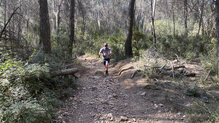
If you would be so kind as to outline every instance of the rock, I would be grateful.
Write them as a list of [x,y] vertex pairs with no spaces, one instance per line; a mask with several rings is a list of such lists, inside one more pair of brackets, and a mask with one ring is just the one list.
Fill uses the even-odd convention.
[[189,107],[192,105],[189,103],[184,106]]
[[181,112],[178,112],[177,115],[181,115]]
[[112,98],[113,96],[112,95],[108,95],[108,99]]
[[128,121],[128,118],[124,116],[121,116],[120,119],[120,121],[125,122],[123,121]]
[[82,76],[78,73],[77,73],[74,75],[78,78],[80,78]]
[[100,79],[100,76],[94,76],[91,78],[96,79]]
[[112,113],[109,113],[107,116],[110,121],[113,121],[114,119]]
[[113,92],[113,97],[116,98],[118,97],[118,95],[114,93]]
[[158,106],[163,107],[165,106],[162,104],[158,104]]
[[158,108],[158,105],[156,104],[153,105],[155,106],[153,107]]
[[144,96],[146,95],[146,92],[144,92],[139,95]]

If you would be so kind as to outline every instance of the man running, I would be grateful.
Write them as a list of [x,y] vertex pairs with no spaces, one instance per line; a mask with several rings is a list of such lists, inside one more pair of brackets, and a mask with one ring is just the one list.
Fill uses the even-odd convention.
[[106,73],[104,74],[108,75],[108,69],[110,61],[110,60],[112,53],[111,49],[109,48],[108,47],[108,43],[104,43],[104,47],[100,49],[99,56],[101,56],[102,54],[103,62],[105,67]]

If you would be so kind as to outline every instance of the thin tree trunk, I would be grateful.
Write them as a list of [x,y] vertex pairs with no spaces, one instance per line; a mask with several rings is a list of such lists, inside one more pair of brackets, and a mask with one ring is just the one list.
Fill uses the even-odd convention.
[[165,0],[166,12],[166,20],[169,27],[169,11],[168,0]]
[[153,41],[155,48],[156,46],[157,41],[156,36],[155,23],[155,14],[156,4],[156,0],[151,0],[151,13],[152,23],[152,27]]
[[202,0],[202,5],[200,9],[201,9],[201,13],[200,17],[199,26],[197,34],[197,37],[199,35],[201,27],[203,22],[203,18],[204,6],[205,2],[204,4],[204,0]]
[[133,28],[134,21],[135,15],[135,9],[134,11],[135,5],[135,0],[131,0],[129,12],[129,30],[127,38],[125,44],[125,53],[127,57],[131,57],[133,56],[132,47],[132,42]]
[[188,6],[187,8],[188,4],[187,0],[184,0],[184,21],[185,31],[185,35],[188,35],[188,26],[187,22],[188,14]]
[[61,0],[60,4],[58,6],[57,19],[56,17],[57,20],[56,21],[57,25],[56,23],[57,27],[56,28],[56,33],[57,39],[56,40],[58,45],[59,39],[60,26],[61,20],[61,15],[60,17],[61,12],[61,8],[63,1],[64,0]]
[[49,18],[48,8],[48,4],[47,0],[39,0],[40,8],[40,44],[43,44],[43,49],[45,53],[50,53],[51,51],[51,41],[50,43],[51,34]]
[[70,36],[69,51],[69,55],[72,55],[73,45],[75,43],[74,36],[75,20],[74,21],[75,17],[74,19],[75,13],[75,0],[71,0],[70,7]]
[[217,51],[218,65],[218,76],[219,74],[219,0],[216,0],[216,27],[217,41]]
[[10,16],[9,19],[8,19],[0,33],[0,39],[2,39],[3,33],[6,32],[6,29],[8,25],[11,21],[13,17],[16,13],[16,11],[20,8],[18,7],[17,7]]
[[78,1],[79,6],[82,16],[82,24],[83,22],[82,31],[83,36],[85,33],[86,28],[85,17],[85,10],[83,5],[81,1],[79,0]]
[[[19,45],[21,41],[22,31],[22,26],[21,28],[22,24],[22,17],[21,16],[17,17],[19,18],[18,21],[19,25],[18,23],[18,43],[17,41],[18,45]],[[22,10],[21,9],[22,5],[21,7],[22,3],[22,2],[23,1],[19,0],[19,4],[20,8],[19,7],[19,12],[20,14]]]
[[[6,25],[7,21],[7,0],[5,0],[4,3],[4,10],[5,8],[4,15],[4,25]],[[3,48],[7,49],[7,45],[6,34],[6,30],[4,33],[4,43],[5,47]],[[2,37],[2,36],[1,35],[1,37]]]
[[175,36],[176,35],[175,30],[175,11],[174,7],[175,3],[175,0],[173,0],[172,8],[172,12],[173,16],[172,14],[173,18],[172,16],[173,22],[173,35]]

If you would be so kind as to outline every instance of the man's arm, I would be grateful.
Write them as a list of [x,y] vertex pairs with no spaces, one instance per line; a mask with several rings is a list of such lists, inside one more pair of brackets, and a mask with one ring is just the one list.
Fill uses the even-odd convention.
[[102,54],[103,56],[103,50],[101,48],[99,52],[99,58]]
[[112,56],[112,49],[110,49],[110,54],[109,55],[111,59]]

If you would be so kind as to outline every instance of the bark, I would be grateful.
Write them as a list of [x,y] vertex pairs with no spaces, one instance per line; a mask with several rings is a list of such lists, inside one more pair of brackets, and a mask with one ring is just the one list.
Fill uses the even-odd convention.
[[175,28],[175,11],[174,7],[175,3],[175,0],[174,0],[172,6],[172,12],[173,16],[172,14],[173,24],[173,33],[174,37],[176,35],[175,31],[176,33]]
[[166,12],[166,19],[168,20],[166,20],[169,25],[169,11],[168,0],[165,0]]
[[60,25],[61,21],[61,15],[60,17],[61,13],[61,8],[63,1],[64,0],[61,0],[60,4],[58,5],[58,9],[56,17],[56,33],[57,39],[56,40],[58,45],[59,39]]
[[[4,0],[4,8],[5,10],[4,10],[4,25],[6,25],[7,22],[7,0]],[[4,34],[4,45],[6,46],[4,48],[7,49],[6,30]],[[2,39],[0,38],[0,40]],[[2,37],[2,36],[1,36]]]
[[[20,15],[18,18],[18,24],[19,22],[18,27],[18,46],[20,44],[22,35],[22,18]],[[18,9],[20,14],[21,14],[22,10],[21,11],[22,3],[22,2],[23,1],[19,0],[19,4],[20,8]]]
[[187,22],[188,14],[188,4],[187,0],[184,0],[184,25],[185,31],[185,35],[188,35],[188,26]]
[[74,18],[75,20],[75,0],[71,0],[70,7],[70,35],[69,39],[70,37],[69,50],[69,55],[72,55],[73,44],[75,43],[74,36],[75,21]]
[[217,51],[218,65],[218,76],[219,74],[219,0],[217,0],[216,3],[216,27],[217,41]]
[[135,0],[131,0],[129,12],[129,30],[127,38],[125,44],[125,54],[127,57],[131,57],[133,56],[132,47],[132,42],[133,28],[135,12],[134,7],[135,9]]
[[83,5],[81,1],[79,0],[78,0],[79,8],[81,12],[82,18],[83,27],[82,28],[82,34],[84,35],[86,30],[86,26],[85,17],[85,10]]
[[152,25],[152,29],[153,41],[155,48],[156,46],[157,41],[156,36],[155,23],[155,14],[156,4],[156,0],[151,0],[151,13]]
[[[203,19],[204,5],[205,4],[204,0],[202,0],[202,5],[200,9],[201,9],[200,17],[199,26],[197,34],[197,37],[199,35],[201,27],[203,24]],[[203,33],[203,32],[202,31],[202,33]]]
[[51,51],[51,40],[50,42],[51,34],[50,26],[49,17],[48,8],[48,4],[47,0],[39,0],[38,3],[39,1],[40,9],[40,44],[43,44],[43,49],[45,53],[50,53]]
[[50,75],[53,77],[60,76],[69,75],[73,75],[79,71],[77,68],[70,68],[72,69],[67,69],[55,72]]

